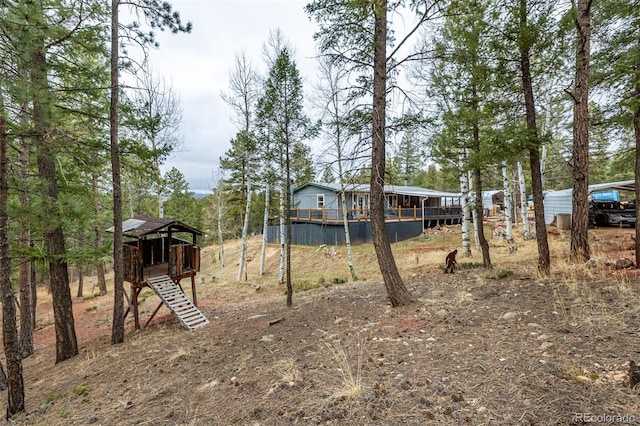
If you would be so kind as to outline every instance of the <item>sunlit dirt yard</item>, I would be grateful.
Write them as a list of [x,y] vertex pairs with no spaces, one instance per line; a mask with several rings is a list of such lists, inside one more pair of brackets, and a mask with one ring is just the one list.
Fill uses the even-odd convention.
[[[616,269],[613,265],[620,258],[636,259],[631,236],[634,230],[617,228],[589,230],[594,267],[568,264],[569,232],[553,229],[549,235],[552,255],[552,276],[540,278],[536,271],[536,241],[524,241],[518,231],[514,247],[490,235],[492,270],[480,268],[481,255],[474,250],[472,258],[459,257],[456,274],[443,274],[444,258],[451,249],[460,248],[460,227],[433,229],[428,236],[393,244],[394,255],[415,302],[407,307],[390,308],[371,245],[353,247],[357,281],[350,280],[345,247],[295,247],[292,254],[294,294],[292,308],[285,307],[285,286],[276,284],[279,258],[277,245],[267,248],[267,275],[258,278],[260,239],[250,240],[248,281],[237,282],[238,242],[225,243],[225,267],[220,264],[217,245],[203,249],[202,270],[197,277],[199,306],[211,323],[192,332],[186,331],[164,306],[148,327],[136,333],[128,320],[125,344],[110,345],[112,295],[74,299],[74,313],[81,354],[55,366],[53,317],[45,288],[39,294],[36,354],[23,361],[27,412],[12,421],[16,424],[43,425],[197,425],[380,424],[563,425],[640,423],[639,390],[628,387],[629,360],[640,362],[638,341],[640,281],[634,269]],[[144,290],[141,315],[144,322],[160,301],[150,290]],[[93,278],[87,278],[84,286],[90,292]]]

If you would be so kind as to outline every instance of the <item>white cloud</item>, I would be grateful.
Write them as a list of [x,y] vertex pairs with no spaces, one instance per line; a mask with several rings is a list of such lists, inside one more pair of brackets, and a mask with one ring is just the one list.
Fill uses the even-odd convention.
[[280,29],[285,37],[297,51],[296,63],[304,81],[309,82],[315,75],[315,48],[313,36],[316,27],[303,10],[308,1],[290,0],[174,0],[170,2],[183,20],[193,22],[193,31],[189,34],[172,34],[165,32],[157,32],[160,48],[151,52],[151,61],[154,72],[163,76],[173,87],[180,97],[183,111],[183,122],[181,129],[185,143],[185,151],[173,155],[164,166],[164,170],[175,167],[183,173],[193,190],[209,189],[212,185],[212,173],[220,158],[230,147],[230,141],[238,131],[231,122],[231,109],[220,99],[220,93],[228,91],[229,73],[233,70],[236,53],[244,50],[256,68],[266,72],[262,56],[262,46],[268,39],[270,31]]

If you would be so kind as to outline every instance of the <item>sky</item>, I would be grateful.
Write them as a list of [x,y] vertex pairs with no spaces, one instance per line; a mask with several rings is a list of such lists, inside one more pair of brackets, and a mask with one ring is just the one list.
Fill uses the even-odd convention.
[[234,68],[235,55],[244,50],[256,69],[266,74],[267,70],[262,55],[262,47],[268,39],[270,31],[280,29],[284,37],[296,51],[295,60],[307,92],[311,88],[311,80],[316,76],[315,43],[312,36],[317,28],[304,11],[307,0],[169,0],[175,10],[179,12],[183,21],[190,21],[193,25],[192,33],[185,34],[173,34],[162,32],[157,33],[160,48],[150,51],[150,61],[154,74],[163,77],[181,99],[182,123],[179,133],[183,136],[184,146],[182,152],[174,153],[162,167],[163,171],[175,167],[183,174],[194,192],[210,191],[214,184],[214,172],[219,163],[219,159],[231,147],[230,141],[237,134],[237,127],[232,123],[233,112],[221,97],[221,92],[229,92],[229,77]]

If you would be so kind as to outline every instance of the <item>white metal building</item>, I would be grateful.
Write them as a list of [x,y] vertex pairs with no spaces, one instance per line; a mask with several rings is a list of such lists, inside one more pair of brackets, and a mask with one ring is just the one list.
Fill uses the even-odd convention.
[[[557,214],[572,214],[572,189],[563,189],[565,190],[551,191],[547,192],[544,198],[544,205],[545,223],[547,224],[551,223]],[[590,185],[589,187],[589,192],[598,191],[608,189],[615,189],[625,191],[635,191],[635,180],[627,180],[629,181],[624,181]]]

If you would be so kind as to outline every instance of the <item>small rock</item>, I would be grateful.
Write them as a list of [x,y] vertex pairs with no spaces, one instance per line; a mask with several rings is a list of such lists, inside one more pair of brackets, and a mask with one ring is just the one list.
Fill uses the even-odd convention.
[[634,266],[634,262],[629,259],[625,258],[621,258],[616,261],[615,266],[616,269],[626,269]]
[[541,344],[539,348],[543,350],[548,348],[554,345],[552,344],[554,343],[546,341]]
[[514,312],[508,312],[504,314],[503,314],[501,318],[506,320],[509,319],[514,318],[517,314]]

